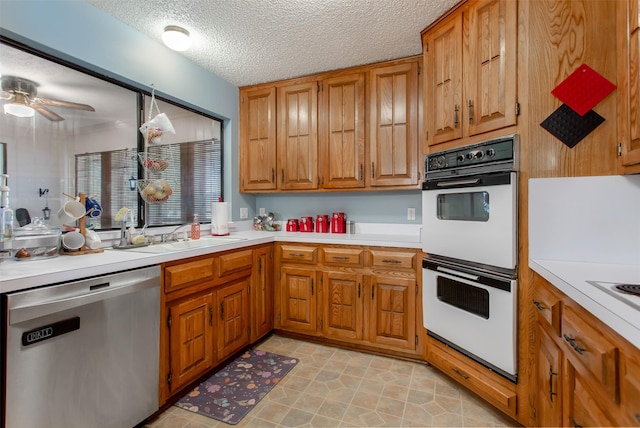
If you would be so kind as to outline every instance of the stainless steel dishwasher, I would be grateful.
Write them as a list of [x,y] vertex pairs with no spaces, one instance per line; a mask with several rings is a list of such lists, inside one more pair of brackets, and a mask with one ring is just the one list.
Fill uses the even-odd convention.
[[10,294],[5,299],[6,329],[5,424],[7,428],[46,427],[56,428],[83,427],[104,427],[131,428],[158,410],[159,331],[160,305],[160,267],[154,266]]

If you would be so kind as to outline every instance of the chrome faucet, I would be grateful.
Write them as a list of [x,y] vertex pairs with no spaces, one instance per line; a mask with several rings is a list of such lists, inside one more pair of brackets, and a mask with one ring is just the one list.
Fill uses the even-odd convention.
[[174,235],[178,232],[178,230],[184,227],[192,225],[189,223],[187,224],[183,224],[178,226],[173,230],[171,232],[167,233],[161,235],[161,242],[163,243],[177,240]]

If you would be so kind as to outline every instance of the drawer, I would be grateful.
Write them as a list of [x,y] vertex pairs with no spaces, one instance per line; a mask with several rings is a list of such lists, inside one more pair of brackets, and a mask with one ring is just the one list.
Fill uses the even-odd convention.
[[618,368],[619,362],[619,349],[594,323],[590,322],[587,314],[579,314],[570,306],[564,306],[562,317],[562,339],[566,349],[565,354],[573,360],[577,369],[581,366],[601,385],[608,396],[615,402],[619,402]]
[[310,263],[314,264],[317,263],[318,257],[318,247],[314,246],[307,246],[288,244],[281,244],[281,261],[284,262],[306,263]]
[[339,248],[326,247],[322,248],[324,264],[331,265],[356,266],[363,266],[364,258],[364,250],[361,248]]
[[540,322],[551,328],[555,336],[560,336],[561,328],[561,310],[562,304],[559,296],[554,293],[541,281],[534,281],[535,288],[532,303],[536,308],[537,317]]
[[164,272],[164,291],[168,293],[199,283],[214,279],[214,257],[207,257],[176,264],[172,264],[165,267]]
[[623,407],[625,415],[628,420],[626,424],[633,426],[640,426],[640,361],[635,356],[623,355],[621,366],[621,403]]
[[243,271],[250,271],[253,263],[253,249],[247,249],[224,254],[217,256],[215,264],[218,278],[223,278],[226,276]]
[[416,267],[417,256],[416,252],[382,249],[370,249],[369,251],[371,255],[371,267],[390,269],[415,269]]

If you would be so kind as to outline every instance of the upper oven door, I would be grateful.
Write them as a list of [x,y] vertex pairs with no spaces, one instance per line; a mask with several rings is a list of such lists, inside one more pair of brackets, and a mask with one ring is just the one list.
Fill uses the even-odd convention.
[[515,270],[517,262],[517,177],[516,171],[427,181],[423,186],[422,199],[422,215],[423,219],[422,238],[423,250],[427,253],[505,269]]

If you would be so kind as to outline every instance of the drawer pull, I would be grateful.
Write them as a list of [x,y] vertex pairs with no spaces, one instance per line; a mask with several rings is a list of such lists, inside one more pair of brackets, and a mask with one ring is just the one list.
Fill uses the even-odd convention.
[[382,261],[383,263],[394,264],[398,264],[403,263],[399,260],[393,259],[383,259]]
[[349,257],[345,256],[333,256],[331,257],[335,260],[349,260]]
[[300,253],[289,253],[289,257],[304,257],[304,254]]
[[469,379],[469,376],[463,373],[456,368],[452,368],[452,371],[461,377],[466,380]]
[[586,349],[579,346],[577,344],[574,338],[572,338],[565,334],[564,337],[565,341],[567,341],[574,350],[576,352],[581,355],[583,354]]
[[551,402],[553,402],[553,396],[558,394],[555,392],[553,392],[553,376],[557,376],[557,373],[554,373],[552,369],[552,366],[549,366],[549,397]]
[[533,304],[538,310],[543,311],[547,309],[546,307],[536,300],[533,300],[532,302]]

